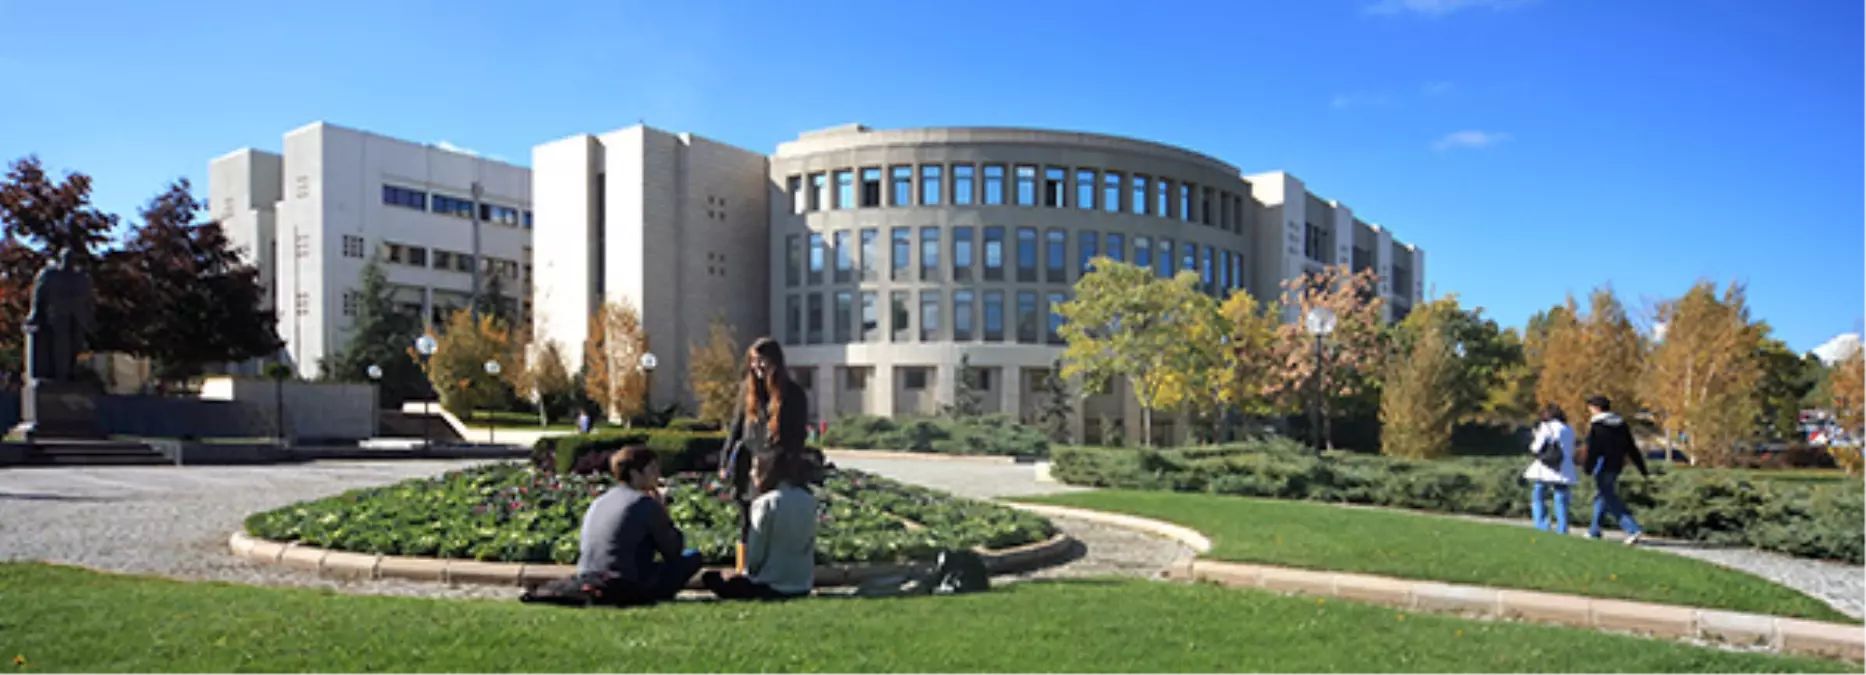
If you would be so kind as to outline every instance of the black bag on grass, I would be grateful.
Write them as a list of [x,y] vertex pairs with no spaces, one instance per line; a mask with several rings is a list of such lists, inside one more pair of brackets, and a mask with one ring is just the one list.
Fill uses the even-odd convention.
[[990,573],[982,559],[974,551],[955,549],[940,552],[932,572],[919,578],[900,576],[876,579],[861,585],[855,594],[862,597],[885,597],[899,595],[940,595],[982,592],[990,589]]
[[521,602],[533,604],[547,604],[576,607],[588,607],[593,605],[614,604],[605,594],[614,575],[608,572],[592,572],[573,575],[552,580],[524,592],[520,597]]

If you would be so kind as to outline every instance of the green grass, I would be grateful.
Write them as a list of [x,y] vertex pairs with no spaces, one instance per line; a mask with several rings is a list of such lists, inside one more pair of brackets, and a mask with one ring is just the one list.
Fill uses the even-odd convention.
[[1481,622],[1209,586],[1125,581],[1018,584],[979,595],[868,600],[817,599],[778,604],[678,603],[651,608],[577,610],[500,601],[346,596],[326,591],[235,586],[110,575],[70,568],[0,563],[0,658],[25,657],[27,665],[14,671],[306,672],[756,672],[760,671],[847,672],[1564,672],[1858,672],[1838,661],[1726,652],[1676,643],[1538,625]]
[[1755,576],[1671,554],[1623,546],[1613,539],[1594,541],[1581,536],[1561,536],[1512,525],[1484,523],[1441,516],[1335,506],[1327,504],[1164,492],[1097,491],[1028,498],[1031,502],[1073,506],[1152,517],[1191,527],[1212,539],[1211,559],[1287,566],[1695,606],[1833,621],[1859,623],[1816,599]]

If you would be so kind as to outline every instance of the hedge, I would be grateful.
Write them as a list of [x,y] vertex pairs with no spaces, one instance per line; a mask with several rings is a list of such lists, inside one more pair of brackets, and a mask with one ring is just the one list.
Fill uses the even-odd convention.
[[600,467],[584,466],[598,461],[611,452],[627,445],[644,444],[659,455],[663,472],[669,474],[688,471],[698,471],[717,466],[718,456],[724,444],[725,436],[723,432],[678,431],[662,429],[618,430],[545,437],[535,441],[530,463],[541,471],[556,473],[589,473],[592,468],[601,471]]
[[1007,414],[990,414],[976,417],[952,418],[849,416],[838,418],[830,423],[822,437],[823,446],[837,448],[901,451],[964,455],[999,455],[1041,457],[1049,455],[1049,440],[1040,430],[1020,424]]
[[[1159,450],[1112,448],[1059,448],[1052,452],[1051,475],[1066,483],[1110,488],[1169,490],[1274,498],[1340,502],[1473,515],[1522,518],[1530,513],[1529,489],[1519,478],[1529,458],[1476,457],[1415,461],[1380,456],[1330,452],[1319,460],[1304,446],[1283,438],[1230,445]],[[1866,537],[1860,526],[1866,515],[1866,491],[1855,481],[1813,485],[1795,481],[1761,478],[1750,472],[1703,469],[1667,471],[1661,468],[1648,481],[1631,474],[1620,481],[1620,493],[1647,532],[1660,536],[1753,547],[1805,557],[1835,559],[1857,564],[1866,561]],[[1570,508],[1570,528],[1586,528],[1592,514],[1593,483],[1584,479],[1574,490]]]

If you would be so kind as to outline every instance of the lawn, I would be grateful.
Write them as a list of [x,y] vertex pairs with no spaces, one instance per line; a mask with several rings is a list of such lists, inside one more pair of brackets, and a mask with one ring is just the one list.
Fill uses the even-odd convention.
[[1849,672],[1858,668],[1835,661],[1730,652],[1583,630],[1412,614],[1366,605],[1279,596],[1261,592],[1133,580],[1025,583],[978,595],[871,600],[817,599],[778,604],[679,603],[642,610],[576,610],[499,601],[347,596],[327,591],[202,584],[115,575],[37,564],[0,563],[0,652],[27,662],[14,671],[326,672],[758,672],[762,671],[869,672]]
[[1169,492],[1098,491],[1027,498],[1031,502],[1073,506],[1152,517],[1191,527],[1213,540],[1209,558],[1449,582],[1717,608],[1776,615],[1858,623],[1818,600],[1761,578],[1692,559],[1620,545],[1616,540],[1593,541],[1581,536],[1561,536],[1512,525],[1483,523],[1442,516],[1346,507],[1311,502],[1270,500]]

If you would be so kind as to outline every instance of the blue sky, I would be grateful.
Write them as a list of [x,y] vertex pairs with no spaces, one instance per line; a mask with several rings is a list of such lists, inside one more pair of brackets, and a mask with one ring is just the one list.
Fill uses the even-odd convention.
[[766,152],[801,131],[857,121],[873,127],[1012,125],[1114,133],[1181,145],[1220,157],[1248,172],[1283,169],[1428,251],[1427,279],[1436,294],[1455,293],[1510,326],[1573,293],[1610,282],[1633,307],[1684,291],[1697,278],[1748,283],[1755,312],[1797,351],[1861,326],[1862,282],[1862,3],[1839,0],[1318,0],[1143,3],[629,2],[260,2],[106,3],[0,1],[0,159],[37,152],[51,166],[93,174],[101,206],[128,215],[177,175],[202,183],[208,159],[244,145],[277,150],[283,131],[319,119],[418,141],[452,144],[525,164],[536,143],[644,122]]

